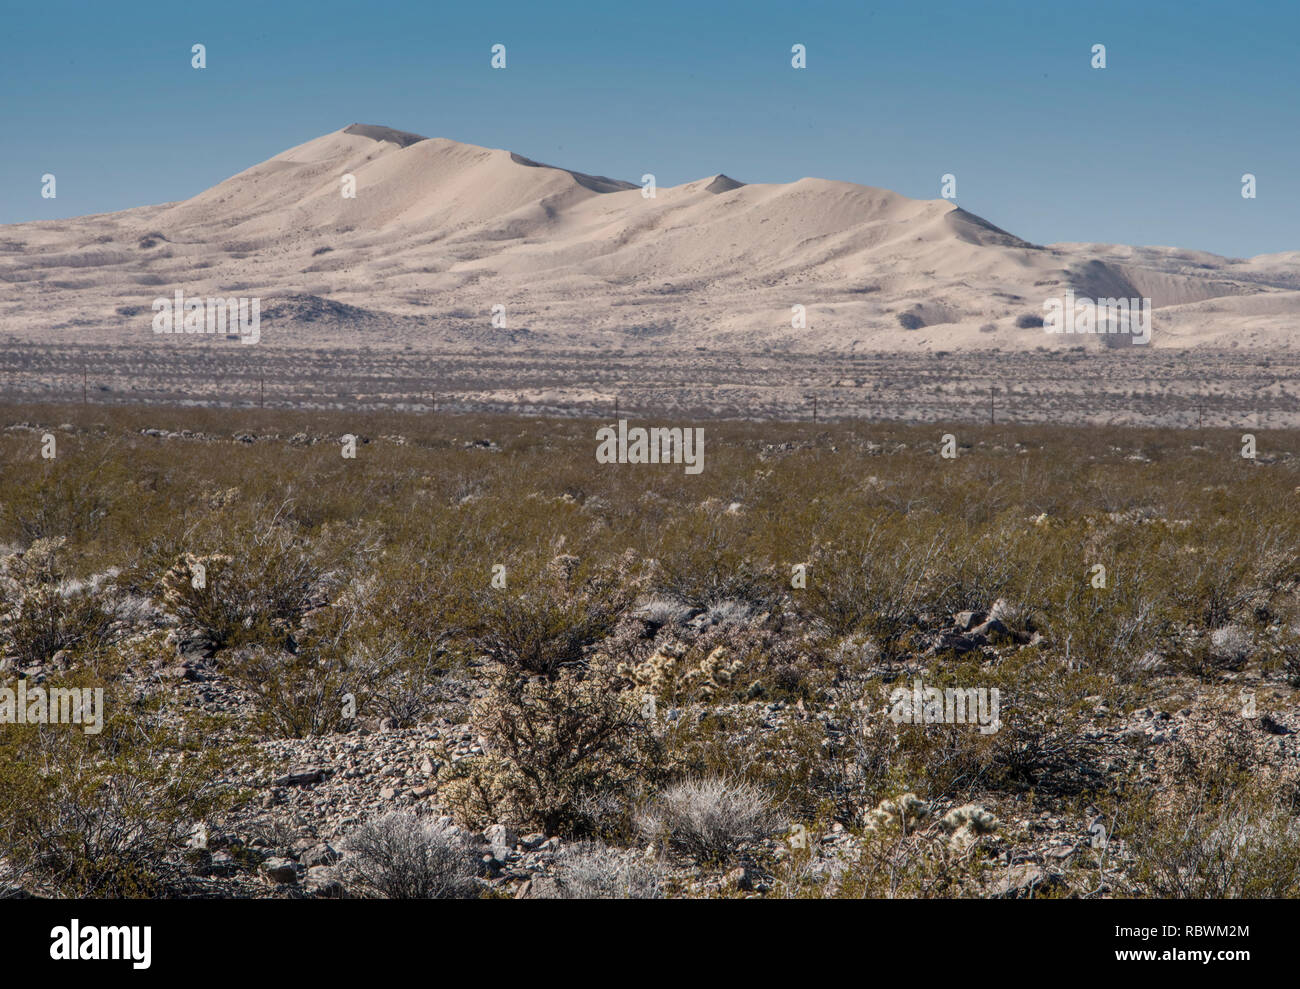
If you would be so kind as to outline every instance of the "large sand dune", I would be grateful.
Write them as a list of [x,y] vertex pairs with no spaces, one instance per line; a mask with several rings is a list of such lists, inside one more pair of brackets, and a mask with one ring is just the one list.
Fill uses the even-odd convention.
[[[186,201],[73,219],[0,227],[0,330],[13,338],[60,342],[144,342],[151,338],[152,301],[180,290],[189,296],[260,297],[263,308],[262,343],[567,348],[663,345],[728,349],[928,350],[1097,346],[1128,340],[1056,335],[1017,322],[1043,313],[1043,301],[1071,289],[1085,297],[1148,297],[1155,308],[1152,346],[1289,348],[1300,311],[1300,251],[1236,261],[1193,250],[1090,244],[1032,245],[945,200],[913,200],[883,189],[809,177],[789,184],[747,184],[719,174],[644,196],[639,185],[537,163],[517,154],[369,125],[353,125],[281,153]],[[790,325],[795,304],[806,307],[806,328]],[[356,198],[341,196],[343,176],[355,177]],[[504,306],[505,326],[492,325],[493,306]]]

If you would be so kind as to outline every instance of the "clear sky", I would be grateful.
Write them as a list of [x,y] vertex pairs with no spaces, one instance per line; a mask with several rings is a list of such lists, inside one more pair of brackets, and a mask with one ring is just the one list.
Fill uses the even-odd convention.
[[[358,121],[512,150],[557,165],[634,181],[651,171],[663,187],[721,172],[748,182],[787,181],[810,175],[883,186],[913,197],[938,198],[943,173],[956,175],[958,204],[1033,242],[1096,241],[1193,247],[1233,256],[1300,249],[1300,4],[1296,0],[1215,2],[1008,0],[853,2],[622,3],[339,0],[124,0],[120,3],[4,0],[0,40],[0,223],[69,216],[186,198],[279,151]],[[41,175],[57,175],[57,200],[41,199]],[[507,45],[507,69],[490,68],[490,48]],[[1241,176],[1256,174],[1258,198],[1241,198]],[[807,45],[807,69],[792,69],[790,48]],[[207,69],[190,68],[194,43],[207,47]],[[1092,45],[1106,44],[1107,68],[1090,67]]]

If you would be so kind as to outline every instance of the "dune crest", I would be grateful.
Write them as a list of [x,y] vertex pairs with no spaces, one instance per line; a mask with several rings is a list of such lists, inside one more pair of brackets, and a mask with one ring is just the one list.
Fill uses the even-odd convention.
[[[638,184],[538,162],[523,155],[358,122],[282,152],[185,201],[73,219],[8,225],[0,238],[0,278],[9,288],[0,307],[0,331],[29,340],[145,340],[151,300],[179,288],[194,296],[257,295],[268,303],[264,341],[331,344],[360,333],[375,345],[432,345],[491,339],[496,345],[565,348],[646,345],[744,350],[918,350],[1103,346],[1105,339],[1046,335],[1038,322],[1047,300],[1064,296],[1151,298],[1155,313],[1152,346],[1291,346],[1300,309],[1300,251],[1237,261],[1193,250],[1090,244],[1033,245],[946,200],[913,200],[888,190],[816,177],[785,184],[741,182],[721,174],[646,194]],[[306,297],[329,301],[323,308],[273,303]]]

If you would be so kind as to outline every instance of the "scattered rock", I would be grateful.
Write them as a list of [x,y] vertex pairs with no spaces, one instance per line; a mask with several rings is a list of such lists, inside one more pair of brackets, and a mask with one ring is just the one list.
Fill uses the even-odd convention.
[[335,865],[341,858],[341,854],[327,843],[319,843],[304,851],[299,858],[301,863],[309,868]]
[[278,883],[285,884],[297,883],[299,876],[300,866],[288,858],[276,856],[267,859],[261,865],[262,872],[269,878]]
[[513,852],[519,842],[518,834],[504,824],[494,824],[485,829],[484,836],[492,851],[493,857],[503,863],[509,854]]
[[1016,899],[1040,896],[1058,889],[1064,883],[1060,876],[1046,871],[1038,865],[1027,863],[1019,865],[1014,865],[999,873],[987,889],[991,897]]
[[323,898],[342,898],[345,892],[344,887],[335,870],[325,865],[317,865],[308,869],[303,885],[305,890],[315,896]]
[[310,786],[324,781],[329,774],[328,770],[317,767],[311,767],[294,771],[275,780],[273,785],[278,787],[293,786]]

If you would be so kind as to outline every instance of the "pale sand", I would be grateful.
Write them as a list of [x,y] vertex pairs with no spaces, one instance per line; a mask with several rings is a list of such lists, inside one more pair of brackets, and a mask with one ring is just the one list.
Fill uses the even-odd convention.
[[[1089,244],[1031,245],[944,200],[913,200],[883,189],[810,177],[788,184],[745,184],[719,174],[643,196],[639,185],[544,165],[516,154],[367,125],[354,125],[288,150],[186,201],[73,219],[0,226],[0,331],[14,338],[63,342],[149,341],[152,301],[180,289],[188,295],[262,298],[262,346],[318,344],[565,348],[665,345],[674,349],[900,351],[1100,347],[1097,337],[1059,336],[1015,325],[1018,316],[1043,313],[1043,301],[1073,287],[1080,295],[1152,298],[1156,347],[1287,348],[1300,337],[1300,251],[1235,261],[1196,251]],[[794,304],[806,306],[807,329],[790,327]],[[339,195],[343,174],[356,177],[356,199]],[[489,323],[495,305],[505,306],[506,328]]]

